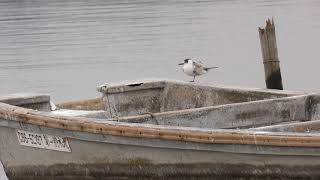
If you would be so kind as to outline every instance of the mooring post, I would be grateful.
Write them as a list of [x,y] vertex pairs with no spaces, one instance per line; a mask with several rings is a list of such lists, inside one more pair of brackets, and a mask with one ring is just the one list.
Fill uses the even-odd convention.
[[259,33],[261,45],[263,59],[265,74],[266,87],[269,89],[276,89],[283,90],[282,80],[280,68],[280,62],[278,57],[278,53],[276,39],[274,22],[272,18],[272,22],[269,18],[266,22],[266,26],[263,30],[263,28],[259,28]]

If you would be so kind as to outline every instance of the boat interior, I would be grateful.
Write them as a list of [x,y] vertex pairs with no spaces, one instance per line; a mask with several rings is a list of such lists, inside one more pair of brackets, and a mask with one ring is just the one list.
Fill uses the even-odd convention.
[[100,121],[115,121],[129,123],[136,123],[166,126],[191,127],[210,129],[245,129],[255,131],[270,131],[279,132],[283,131],[302,132],[318,131],[320,128],[320,122],[317,121],[320,115],[320,96],[313,94],[301,94],[292,92],[276,90],[233,88],[174,81],[152,81],[145,81],[117,84],[106,84],[98,87],[97,90],[101,93],[101,97],[97,98],[82,100],[64,102],[54,105],[50,100],[50,96],[41,94],[16,94],[4,96],[0,96],[0,102],[16,106],[37,110],[50,117],[83,117]]

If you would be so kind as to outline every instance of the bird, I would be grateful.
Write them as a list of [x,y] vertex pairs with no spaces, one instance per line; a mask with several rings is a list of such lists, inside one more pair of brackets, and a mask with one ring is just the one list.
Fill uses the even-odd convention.
[[213,67],[207,67],[200,61],[194,61],[189,58],[187,58],[181,63],[177,65],[183,65],[182,68],[183,72],[188,75],[191,76],[193,76],[193,80],[189,82],[193,82],[195,81],[195,77],[198,76],[205,74],[211,69],[217,68],[219,68],[215,66]]

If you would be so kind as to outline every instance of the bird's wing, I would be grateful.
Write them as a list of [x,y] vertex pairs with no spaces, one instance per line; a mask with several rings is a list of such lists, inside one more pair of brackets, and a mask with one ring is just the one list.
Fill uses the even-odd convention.
[[194,72],[195,74],[199,75],[203,74],[204,66],[201,61],[197,61],[199,62],[193,62],[193,64],[195,68],[194,67]]
[[204,66],[202,62],[200,61],[195,62],[197,61],[193,61],[193,65],[197,68],[203,68]]

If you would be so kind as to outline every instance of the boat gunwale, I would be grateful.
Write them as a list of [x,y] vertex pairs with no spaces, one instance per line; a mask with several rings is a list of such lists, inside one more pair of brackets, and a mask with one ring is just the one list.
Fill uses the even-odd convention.
[[[293,96],[305,94],[307,93],[303,92],[284,90],[270,89],[260,88],[244,87],[230,86],[220,85],[208,83],[200,83],[202,84],[195,83],[176,80],[167,79],[163,80],[153,79],[145,79],[141,80],[127,81],[115,83],[106,83],[101,85],[97,87],[97,91],[103,93],[113,94],[116,93],[121,93],[129,91],[135,91],[143,89],[160,89],[164,88],[168,85],[183,85],[195,87],[210,88],[212,88],[216,90],[223,90],[243,92],[255,92],[271,94],[278,95],[284,95]],[[137,85],[139,86],[134,86]]]
[[301,133],[257,132],[246,130],[218,129],[210,129],[166,126],[146,124],[128,123],[112,121],[93,121],[93,118],[77,117],[49,117],[46,113],[2,103],[0,103],[0,118],[7,120],[11,120],[46,127],[91,133],[97,134],[121,136],[127,137],[144,138],[169,140],[178,141],[186,141],[211,144],[229,144],[252,145],[273,146],[296,147],[320,147],[320,135],[315,134]]

